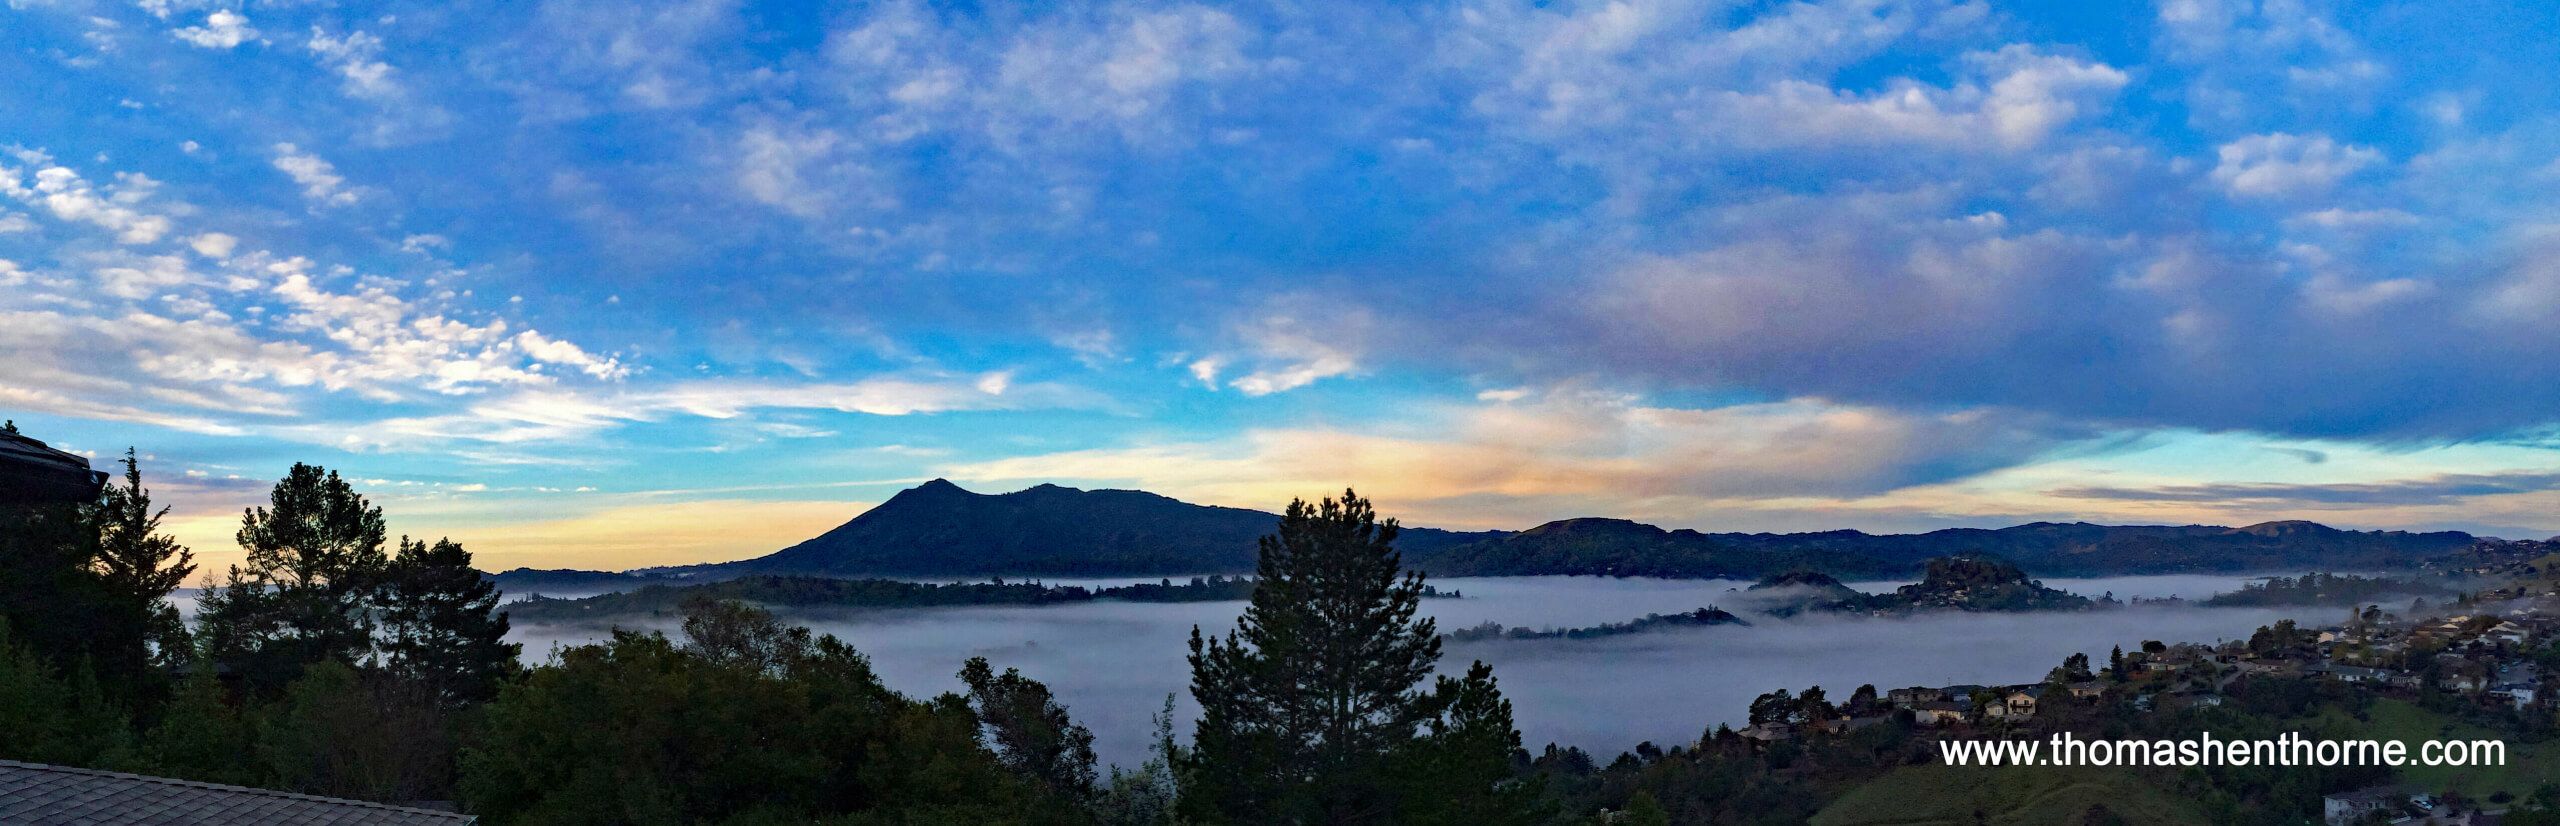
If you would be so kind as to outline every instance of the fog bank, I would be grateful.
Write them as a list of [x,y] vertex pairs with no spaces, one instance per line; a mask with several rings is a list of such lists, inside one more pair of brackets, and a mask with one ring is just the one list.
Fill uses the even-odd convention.
[[[1510,626],[1583,627],[1716,605],[1744,614],[1754,626],[1682,629],[1585,641],[1492,641],[1448,645],[1443,671],[1457,671],[1479,658],[1493,665],[1528,745],[1578,745],[1607,757],[1641,742],[1687,743],[1718,724],[1742,725],[1749,699],[1768,690],[1819,685],[1842,699],[1863,682],[1885,689],[1904,685],[2033,682],[2075,651],[2102,661],[2111,646],[2136,647],[2142,640],[2197,641],[2243,638],[2255,628],[2289,616],[2324,621],[2344,608],[2138,608],[2068,615],[1948,614],[1896,619],[1818,617],[1778,620],[1750,612],[1757,599],[1739,581],[1538,577],[1442,579],[1433,584],[1465,593],[1465,599],[1425,599],[1422,609],[1446,631],[1490,621]],[[976,655],[1050,684],[1078,720],[1093,729],[1103,760],[1130,766],[1144,759],[1150,716],[1170,693],[1179,698],[1177,732],[1189,731],[1187,638],[1194,624],[1211,634],[1229,631],[1244,602],[1149,604],[1100,602],[1057,606],[964,607],[848,612],[788,612],[785,619],[840,637],[868,655],[888,686],[919,697],[957,689],[961,662]],[[2159,576],[2045,580],[2046,585],[2091,595],[2201,598],[2236,588],[2249,576]],[[579,644],[603,637],[600,628],[525,625],[512,636],[536,662],[556,643]],[[1902,584],[1861,582],[1851,586],[1873,592]]]

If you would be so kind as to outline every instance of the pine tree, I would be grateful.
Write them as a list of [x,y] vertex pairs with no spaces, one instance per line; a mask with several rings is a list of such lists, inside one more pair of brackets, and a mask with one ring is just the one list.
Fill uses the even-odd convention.
[[448,708],[492,700],[499,685],[515,671],[521,646],[504,640],[509,628],[507,615],[495,610],[500,598],[493,583],[472,567],[472,556],[459,544],[443,538],[432,545],[402,537],[397,556],[390,564],[379,594],[385,664],[393,674],[416,681]]
[[1400,575],[1400,558],[1391,545],[1399,529],[1394,519],[1379,523],[1368,501],[1347,490],[1341,500],[1293,501],[1276,531],[1259,542],[1258,584],[1236,630],[1223,638],[1205,638],[1195,626],[1191,642],[1194,696],[1201,706],[1183,804],[1197,819],[1246,823],[1344,823],[1380,820],[1395,808],[1385,763],[1390,754],[1408,743],[1433,709],[1418,688],[1442,653],[1434,622],[1416,616],[1423,582],[1419,574]]
[[197,570],[191,551],[159,529],[168,507],[154,509],[150,493],[143,485],[136,454],[131,448],[122,462],[125,468],[123,485],[106,485],[93,511],[98,534],[93,568],[115,609],[121,630],[118,655],[135,660],[115,670],[124,676],[140,677],[143,665],[166,667],[176,665],[192,652],[186,627],[167,597]]
[[204,597],[200,632],[208,636],[209,654],[235,667],[252,686],[270,694],[298,677],[308,665],[332,659],[351,664],[364,662],[373,650],[371,599],[388,563],[383,551],[385,529],[381,514],[336,473],[298,462],[271,492],[271,507],[246,510],[236,539],[248,553],[248,566],[231,566],[226,584]]

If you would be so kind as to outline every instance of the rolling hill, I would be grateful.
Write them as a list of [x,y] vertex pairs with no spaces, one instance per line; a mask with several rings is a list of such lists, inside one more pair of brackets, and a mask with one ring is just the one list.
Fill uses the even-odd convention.
[[[732,563],[659,570],[663,573],[719,577],[758,574],[833,576],[980,576],[1009,575],[1081,576],[1162,575],[1248,572],[1255,567],[1257,538],[1272,532],[1279,516],[1261,511],[1190,504],[1148,492],[1129,490],[1083,490],[1047,484],[1006,494],[979,494],[939,478],[898,494],[839,527],[768,556]],[[1409,554],[1472,542],[1497,535],[1408,527],[1396,544]]]
[[[2328,570],[2394,571],[2468,548],[2478,540],[2460,532],[2347,531],[2309,522],[2274,522],[2237,528],[2214,526],[2124,526],[2042,522],[1997,529],[1949,529],[1917,534],[1872,534],[1851,530],[1788,534],[1673,531],[1625,519],[1581,518],[1554,521],[1523,531],[1459,532],[1407,526],[1397,543],[1409,566],[1436,576],[1590,575],[1753,579],[1783,571],[1808,570],[1850,579],[1917,576],[1928,559],[1984,552],[2002,557],[2039,576]],[[831,531],[761,558],[639,572],[696,579],[760,575],[854,577],[1153,576],[1248,572],[1254,568],[1256,540],[1273,529],[1279,517],[1264,511],[1197,505],[1138,490],[1083,490],[1047,484],[1004,494],[978,494],[938,479],[904,491]]]

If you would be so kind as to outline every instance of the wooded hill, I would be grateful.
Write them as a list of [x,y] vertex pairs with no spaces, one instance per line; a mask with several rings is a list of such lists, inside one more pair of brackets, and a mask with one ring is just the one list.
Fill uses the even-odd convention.
[[[1436,576],[1592,575],[1752,579],[1787,570],[1814,570],[1844,578],[1917,576],[1929,559],[1977,553],[1995,555],[2042,576],[2071,576],[2298,570],[2401,570],[2468,549],[2480,540],[2462,532],[2347,531],[2301,520],[2245,526],[2124,526],[2042,522],[1997,529],[1948,529],[1916,534],[1871,534],[1853,530],[1782,534],[1669,530],[1623,519],[1579,518],[1551,522],[1523,531],[1458,532],[1408,526],[1395,542],[1409,566]],[[1272,531],[1278,516],[1257,510],[1195,505],[1144,491],[1076,489],[1046,484],[1006,494],[977,494],[940,479],[898,494],[833,530],[770,555],[738,562],[643,570],[635,573],[700,581],[754,575],[855,577],[1150,576],[1250,572],[1258,538]],[[574,572],[522,572],[528,585]]]

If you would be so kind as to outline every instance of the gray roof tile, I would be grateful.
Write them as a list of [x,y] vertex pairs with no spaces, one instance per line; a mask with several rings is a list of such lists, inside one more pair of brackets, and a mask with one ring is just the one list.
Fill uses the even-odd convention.
[[0,826],[353,826],[468,826],[477,819],[468,815],[217,784],[0,760]]

